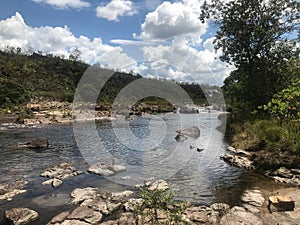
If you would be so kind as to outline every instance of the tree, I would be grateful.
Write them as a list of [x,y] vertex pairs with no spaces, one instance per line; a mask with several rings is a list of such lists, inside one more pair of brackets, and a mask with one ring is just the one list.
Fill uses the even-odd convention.
[[294,77],[286,71],[291,60],[299,58],[300,47],[296,43],[300,41],[297,36],[300,26],[300,2],[291,0],[240,0],[225,2],[216,0],[212,0],[209,5],[206,1],[202,6],[202,12],[199,19],[203,22],[210,18],[220,27],[216,34],[214,43],[217,50],[222,50],[221,60],[236,66],[236,70],[225,80],[224,91],[226,96],[233,99],[236,105],[243,103],[249,112],[253,110],[258,106],[266,103],[271,99],[274,94],[290,85]]

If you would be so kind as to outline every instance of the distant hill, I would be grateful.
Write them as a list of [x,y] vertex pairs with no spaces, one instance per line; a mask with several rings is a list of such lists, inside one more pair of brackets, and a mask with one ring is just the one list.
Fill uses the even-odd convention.
[[[29,55],[20,53],[19,51],[0,51],[0,107],[8,107],[28,103],[30,99],[53,100],[72,102],[77,85],[84,73],[90,65],[77,60],[63,59],[59,57],[51,55],[42,55],[37,53],[33,53]],[[100,96],[98,100],[100,104],[105,104],[110,105],[121,90],[128,84],[137,79],[143,76],[126,73],[116,71],[112,77],[108,80],[103,88]],[[196,104],[206,104],[205,96],[202,90],[198,84],[181,83],[180,85],[190,96]],[[163,103],[161,99],[151,97],[144,100],[150,102]]]

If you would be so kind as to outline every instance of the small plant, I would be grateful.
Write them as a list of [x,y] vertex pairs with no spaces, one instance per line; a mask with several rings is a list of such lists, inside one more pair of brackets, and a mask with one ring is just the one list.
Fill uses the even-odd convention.
[[[141,204],[135,203],[132,204],[132,207],[136,216],[136,224],[145,224],[145,222],[152,224],[163,224],[172,225],[183,224],[187,224],[187,222],[183,220],[183,215],[190,203],[184,202],[175,202],[173,198],[175,194],[172,190],[168,190],[156,188],[154,189],[150,189],[146,187],[141,187],[140,192]],[[167,218],[163,222],[159,219],[161,215],[165,216]]]

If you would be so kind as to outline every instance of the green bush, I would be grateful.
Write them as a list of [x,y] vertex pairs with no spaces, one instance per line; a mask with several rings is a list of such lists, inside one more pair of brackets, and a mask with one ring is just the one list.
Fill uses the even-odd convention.
[[283,138],[284,130],[277,121],[273,120],[261,120],[254,123],[254,130],[258,137],[264,141],[265,141],[268,146],[273,147],[277,146],[282,140]]
[[0,106],[3,107],[14,105],[18,105],[26,103],[30,101],[30,97],[29,95],[20,84],[17,83],[6,79],[0,79]]

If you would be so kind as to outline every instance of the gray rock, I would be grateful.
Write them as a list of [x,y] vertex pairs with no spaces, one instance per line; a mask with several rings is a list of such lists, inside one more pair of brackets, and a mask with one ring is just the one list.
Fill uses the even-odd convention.
[[115,173],[119,173],[125,171],[126,169],[126,167],[121,165],[113,164],[114,165],[109,165],[105,163],[98,163],[93,165],[88,168],[88,172],[91,173],[96,174],[102,176],[111,176],[115,174]]
[[88,199],[92,199],[96,198],[97,194],[97,188],[94,188],[89,187],[85,188],[77,188],[72,191],[71,196],[73,198],[71,202],[76,204],[83,201]]
[[263,225],[263,221],[258,217],[252,213],[246,211],[244,208],[240,207],[234,207],[228,211],[221,219],[219,223],[221,225]]
[[9,210],[6,210],[5,213],[5,218],[13,224],[16,225],[24,225],[29,224],[37,219],[39,215],[38,214],[37,212],[28,208],[13,208]]
[[289,211],[293,211],[295,207],[295,203],[291,197],[287,196],[282,196],[278,195],[276,196],[270,196],[269,199],[269,203],[268,207],[271,213],[272,212],[280,212]]
[[66,211],[64,212],[63,212],[52,218],[51,221],[46,225],[58,224],[62,223],[70,214],[70,212]]
[[237,155],[230,154],[226,154],[220,157],[220,158],[227,162],[240,168],[253,169],[254,169],[254,166],[252,165],[252,161],[250,160],[246,157],[241,156]]
[[257,207],[262,207],[265,201],[265,199],[262,195],[260,191],[261,190],[246,190],[243,194],[241,198],[242,201],[247,204]]
[[102,214],[99,212],[98,212],[86,207],[78,206],[80,207],[78,207],[72,211],[72,213],[66,218],[69,220],[77,220],[86,222],[90,224],[95,224],[101,221],[102,217]]
[[278,176],[284,178],[292,178],[293,176],[292,172],[288,169],[284,168],[286,167],[282,167],[280,168],[271,174],[274,176]]
[[25,148],[41,150],[47,149],[49,145],[48,139],[46,138],[40,137],[42,138],[36,138],[29,141],[23,143],[19,143],[18,146],[18,148]]
[[188,139],[187,138],[187,137],[181,134],[177,134],[175,137],[175,140],[178,142],[182,142]]
[[164,191],[170,189],[170,185],[164,180],[161,179],[157,180],[153,179],[155,178],[150,178],[146,180],[145,179],[144,186],[144,187],[148,189],[149,190],[153,191],[154,190],[162,190]]
[[196,138],[200,137],[200,131],[199,127],[195,126],[185,129],[176,131],[177,133],[181,135],[185,135],[191,137]]
[[26,181],[16,181],[12,183],[8,183],[2,184],[0,186],[0,200],[6,200],[11,201],[14,196],[26,192],[26,190],[22,189],[29,183]]
[[231,208],[230,207],[228,204],[224,203],[215,203],[211,205],[210,208],[215,211],[226,211]]

